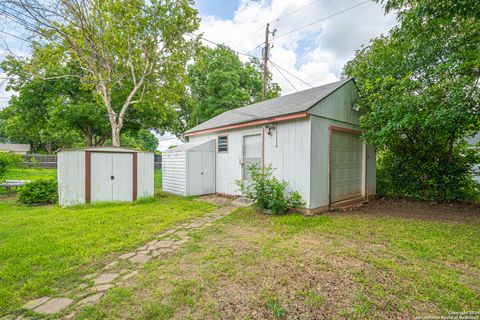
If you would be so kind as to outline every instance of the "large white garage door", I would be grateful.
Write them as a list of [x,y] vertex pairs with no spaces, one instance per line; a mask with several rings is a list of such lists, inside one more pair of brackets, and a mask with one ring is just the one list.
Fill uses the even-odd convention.
[[331,171],[331,201],[332,203],[353,198],[360,197],[362,194],[362,163],[363,145],[358,135],[348,133],[339,131],[332,131],[331,150]]

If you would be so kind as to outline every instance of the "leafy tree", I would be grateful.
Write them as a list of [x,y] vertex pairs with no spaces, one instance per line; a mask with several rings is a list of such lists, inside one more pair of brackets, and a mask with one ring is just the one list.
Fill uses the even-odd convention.
[[158,146],[158,140],[153,133],[145,129],[140,130],[131,132],[127,131],[122,135],[123,145],[127,147],[155,152]]
[[[226,46],[219,46],[215,48],[202,47],[198,52],[193,64],[188,67],[188,83],[189,93],[180,103],[179,114],[182,126],[176,130],[177,135],[181,134],[183,131],[222,113],[228,110],[244,106],[262,100],[262,70],[260,62],[253,58],[248,63],[243,63],[236,54]],[[279,85],[270,81],[268,85],[267,98],[277,97],[280,93]]]
[[[24,143],[30,143],[35,151],[45,148],[49,153],[56,149],[83,145],[82,136],[87,146],[93,146],[102,145],[110,135],[106,111],[96,99],[95,92],[82,84],[80,80],[81,70],[77,62],[69,61],[55,45],[42,45],[34,44],[32,58],[19,61],[10,55],[0,64],[0,68],[6,72],[11,78],[8,88],[18,92],[18,97],[12,98],[7,108],[0,112],[0,117],[2,121],[2,132],[11,142]],[[28,75],[28,69],[41,66],[41,70],[37,71],[37,76],[32,79]],[[50,59],[43,58],[50,55]]]
[[478,154],[465,143],[465,139],[480,131],[480,119],[479,115],[480,95],[479,85],[480,77],[480,22],[479,18],[480,2],[472,0],[459,1],[453,0],[388,0],[384,2],[386,12],[397,11],[399,25],[391,30],[389,35],[372,40],[369,45],[356,52],[355,58],[345,66],[345,74],[355,78],[359,93],[358,105],[363,114],[360,124],[366,129],[365,138],[376,145],[381,154],[380,171],[380,186],[386,185],[389,194],[444,201],[464,200],[470,198],[475,191],[471,176],[473,166],[478,160]]
[[65,48],[70,59],[79,63],[85,73],[81,77],[82,82],[96,91],[107,113],[111,129],[112,144],[120,147],[120,133],[127,119],[127,112],[133,105],[138,105],[134,113],[165,114],[168,115],[155,117],[163,121],[174,113],[170,102],[178,100],[184,87],[183,82],[186,62],[190,59],[196,41],[192,40],[185,36],[198,28],[199,20],[190,0],[64,0],[51,2],[47,5],[42,0],[6,0],[5,4],[11,9],[21,12],[22,18],[26,17],[38,24],[42,28],[35,31]]

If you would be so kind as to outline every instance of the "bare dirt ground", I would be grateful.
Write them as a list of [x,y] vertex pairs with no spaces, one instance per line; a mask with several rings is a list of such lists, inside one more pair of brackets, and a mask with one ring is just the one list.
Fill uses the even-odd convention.
[[381,216],[385,217],[408,218],[429,221],[454,222],[463,223],[476,222],[480,221],[480,205],[468,204],[442,204],[426,202],[418,202],[409,200],[381,198],[369,202],[365,205],[357,210],[350,212],[350,214],[373,216],[377,217]]

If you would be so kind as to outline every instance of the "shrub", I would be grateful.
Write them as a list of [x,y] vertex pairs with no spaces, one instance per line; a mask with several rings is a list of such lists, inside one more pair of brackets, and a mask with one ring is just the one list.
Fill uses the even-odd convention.
[[39,179],[26,184],[19,190],[18,195],[18,201],[23,204],[52,204],[56,203],[58,199],[57,188],[57,181],[54,179]]
[[302,207],[305,203],[300,194],[296,191],[289,193],[286,190],[288,183],[284,181],[279,180],[273,176],[273,170],[271,166],[269,166],[262,168],[255,164],[251,164],[247,169],[252,179],[251,184],[244,180],[238,180],[235,182],[244,196],[253,201],[255,206],[261,209],[270,211],[275,214],[284,213],[289,207]]
[[21,157],[17,155],[8,153],[0,152],[0,181],[3,181],[9,169],[16,166],[17,165],[21,162]]
[[456,155],[452,152],[449,157],[450,163],[447,165],[434,164],[428,160],[420,162],[416,158],[409,155],[407,151],[402,152],[382,151],[377,154],[377,196],[400,197],[422,200],[444,202],[478,202],[478,182],[475,182],[472,174],[474,169],[472,164],[478,161],[477,155],[471,150],[464,150],[464,152]]

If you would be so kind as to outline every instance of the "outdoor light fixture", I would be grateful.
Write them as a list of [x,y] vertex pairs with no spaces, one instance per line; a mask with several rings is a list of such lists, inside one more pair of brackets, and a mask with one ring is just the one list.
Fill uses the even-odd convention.
[[269,124],[266,129],[267,129],[267,133],[268,135],[272,135],[272,131],[275,129],[275,125],[273,124]]

